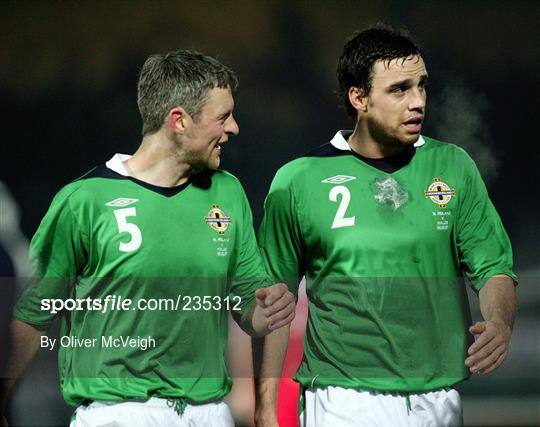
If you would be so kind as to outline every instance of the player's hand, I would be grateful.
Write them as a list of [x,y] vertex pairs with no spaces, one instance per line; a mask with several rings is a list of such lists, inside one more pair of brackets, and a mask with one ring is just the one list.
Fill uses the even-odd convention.
[[469,356],[465,361],[465,365],[469,368],[472,373],[476,373],[482,375],[488,374],[498,368],[507,357],[511,332],[511,328],[503,322],[489,321],[478,322],[469,328],[469,332],[475,336],[475,343],[471,345],[468,351]]
[[295,318],[295,302],[293,294],[289,291],[286,285],[282,283],[278,283],[268,287],[258,289],[255,293],[256,301],[256,305],[253,317],[253,329],[259,335],[265,335],[272,331],[290,323]]
[[2,415],[0,415],[0,427],[8,427],[8,424],[6,418]]

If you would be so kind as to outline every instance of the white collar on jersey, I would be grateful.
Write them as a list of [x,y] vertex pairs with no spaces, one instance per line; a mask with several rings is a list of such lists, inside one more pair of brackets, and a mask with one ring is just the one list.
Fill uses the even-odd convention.
[[[330,142],[334,147],[340,150],[345,151],[352,151],[346,139],[345,138],[345,134],[347,137],[353,132],[349,130],[339,130]],[[425,144],[425,141],[421,135],[418,140],[414,143],[414,147],[419,147]]]
[[123,162],[133,156],[129,155],[116,153],[110,160],[106,162],[106,167],[121,175],[125,176],[129,176],[129,174],[123,164]]

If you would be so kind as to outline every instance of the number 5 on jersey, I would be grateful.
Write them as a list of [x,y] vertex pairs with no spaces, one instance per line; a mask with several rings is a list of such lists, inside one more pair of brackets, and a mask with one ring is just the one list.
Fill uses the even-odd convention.
[[343,186],[333,186],[329,193],[329,199],[333,202],[337,202],[338,195],[341,195],[341,200],[338,207],[336,214],[331,227],[333,229],[337,228],[353,226],[355,223],[355,216],[345,217],[346,211],[349,205],[351,197],[350,191],[347,187]]
[[129,208],[119,209],[114,211],[119,233],[126,232],[130,234],[131,238],[129,242],[119,242],[119,250],[122,252],[132,252],[136,250],[141,246],[142,242],[142,235],[141,231],[136,224],[130,223],[127,221],[127,217],[136,216],[136,207],[131,207]]

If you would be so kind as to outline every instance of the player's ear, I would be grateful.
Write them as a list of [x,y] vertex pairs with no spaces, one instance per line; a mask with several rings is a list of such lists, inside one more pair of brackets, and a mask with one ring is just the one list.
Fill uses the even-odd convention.
[[168,113],[165,122],[166,128],[174,133],[180,134],[184,134],[186,130],[186,126],[190,124],[191,118],[187,112],[181,107],[173,107]]
[[367,111],[368,98],[364,89],[360,87],[350,87],[348,93],[349,101],[353,107],[359,112],[363,112]]

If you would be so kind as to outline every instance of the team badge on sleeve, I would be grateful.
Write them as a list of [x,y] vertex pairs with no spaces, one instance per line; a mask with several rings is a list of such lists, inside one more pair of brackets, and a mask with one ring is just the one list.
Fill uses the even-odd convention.
[[224,213],[219,207],[218,205],[213,205],[207,216],[205,217],[205,221],[212,229],[220,234],[224,234],[227,229],[232,222],[231,218]]
[[451,200],[454,195],[455,197],[455,190],[453,189],[440,179],[435,177],[433,183],[429,185],[428,189],[423,193],[425,193],[425,197],[430,199],[433,203],[437,204],[440,208],[444,208]]

